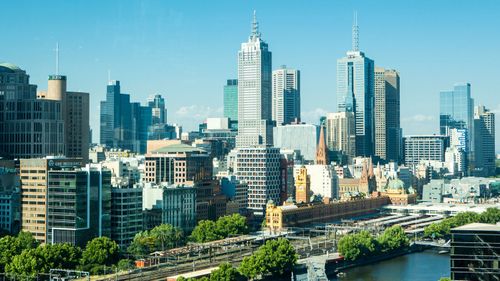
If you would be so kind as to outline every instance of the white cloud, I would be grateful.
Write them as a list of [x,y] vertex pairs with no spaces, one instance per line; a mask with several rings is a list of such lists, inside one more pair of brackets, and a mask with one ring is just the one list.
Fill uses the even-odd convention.
[[433,115],[429,115],[417,114],[412,116],[403,118],[402,121],[405,122],[427,122],[435,120],[435,118]]
[[303,111],[301,114],[302,121],[307,122],[305,123],[318,124],[319,122],[319,118],[322,116],[326,116],[326,115],[329,111],[326,110],[322,108],[317,108],[307,111]]
[[209,117],[222,117],[223,113],[223,107],[213,107],[201,105],[190,105],[188,106],[182,106],[177,109],[171,116],[169,123],[177,123],[181,125],[189,130],[197,129],[198,125],[204,121]]

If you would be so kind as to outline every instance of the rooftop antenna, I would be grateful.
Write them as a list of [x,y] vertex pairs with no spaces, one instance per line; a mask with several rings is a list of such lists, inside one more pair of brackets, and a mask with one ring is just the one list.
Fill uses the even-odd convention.
[[359,51],[359,29],[357,17],[357,11],[355,11],[354,14],[354,21],[352,29],[352,50],[355,51]]
[[56,46],[56,50],[55,48],[56,56],[56,69],[55,74],[58,75],[59,75],[59,44],[57,41]]
[[253,39],[254,38],[260,38],[260,36],[258,24],[256,14],[256,10],[254,10],[253,13],[252,31],[251,35]]

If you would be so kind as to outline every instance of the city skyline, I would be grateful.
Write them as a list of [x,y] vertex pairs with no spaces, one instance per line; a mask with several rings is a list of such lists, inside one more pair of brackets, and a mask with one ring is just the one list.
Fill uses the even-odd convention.
[[[494,83],[495,71],[476,71],[495,64],[495,56],[486,62],[471,59],[481,52],[487,53],[499,47],[499,40],[483,34],[494,34],[494,27],[499,20],[492,15],[498,4],[486,3],[480,7],[447,1],[440,2],[424,15],[411,9],[425,9],[426,2],[404,6],[393,2],[396,12],[390,16],[398,23],[386,41],[376,39],[388,33],[376,29],[390,21],[382,14],[374,16],[370,11],[371,3],[321,3],[299,10],[295,3],[286,8],[296,16],[295,40],[290,38],[287,24],[280,23],[283,17],[273,12],[274,3],[266,4],[260,1],[249,4],[229,4],[234,14],[216,10],[222,3],[213,3],[203,12],[203,5],[190,7],[176,2],[169,6],[142,0],[129,6],[116,2],[103,4],[101,12],[79,2],[68,12],[64,2],[43,4],[50,17],[61,11],[61,22],[37,21],[38,16],[48,17],[37,9],[39,3],[33,2],[26,7],[27,17],[38,23],[35,28],[30,20],[20,25],[18,33],[27,36],[9,38],[12,44],[4,47],[0,60],[18,65],[30,75],[31,84],[37,84],[39,90],[45,89],[47,76],[55,72],[55,55],[53,51],[57,41],[60,45],[60,73],[68,76],[68,86],[73,89],[90,93],[91,109],[95,110],[104,98],[108,70],[112,71],[110,78],[122,81],[124,93],[130,94],[132,101],[145,104],[148,96],[160,92],[165,98],[169,114],[168,119],[181,124],[191,131],[207,117],[222,117],[222,87],[227,79],[236,78],[237,47],[248,37],[253,9],[257,11],[263,39],[270,45],[275,67],[283,64],[302,71],[302,118],[309,123],[317,123],[320,115],[336,111],[335,62],[350,49],[353,11],[357,11],[360,30],[360,48],[373,58],[377,66],[398,70],[401,76],[401,123],[404,135],[439,133],[439,92],[461,82],[471,83],[471,93],[475,103],[484,105],[497,114],[500,110],[499,86]],[[99,138],[99,114],[95,111],[90,114],[95,143]],[[209,52],[216,49],[214,56],[201,56],[195,53],[200,42],[205,42]],[[90,12],[86,20],[76,16],[74,21],[62,21],[75,13],[84,14]],[[321,15],[330,14],[330,18],[305,16],[313,10]],[[315,41],[314,52],[305,51],[302,44],[310,45]],[[16,3],[7,3],[5,11],[19,9]],[[75,41],[68,31],[74,30],[80,35]],[[106,19],[104,11],[118,11]],[[177,50],[176,56],[167,56],[173,50]],[[464,19],[463,14],[471,14],[470,18]],[[419,47],[407,47],[417,42]],[[105,43],[111,43],[109,48],[104,48]],[[330,102],[317,102],[323,99]]]

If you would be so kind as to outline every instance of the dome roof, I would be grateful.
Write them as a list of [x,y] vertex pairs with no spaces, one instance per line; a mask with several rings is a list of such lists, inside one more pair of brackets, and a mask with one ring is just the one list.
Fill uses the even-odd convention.
[[9,63],[0,63],[0,72],[14,72],[23,71],[19,67],[13,64]]
[[397,179],[391,179],[388,184],[388,189],[397,190],[403,190],[405,189],[404,184],[405,183],[401,180],[396,178]]

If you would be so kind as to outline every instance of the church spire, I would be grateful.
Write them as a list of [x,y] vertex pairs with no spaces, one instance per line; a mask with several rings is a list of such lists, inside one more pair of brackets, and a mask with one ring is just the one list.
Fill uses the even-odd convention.
[[256,10],[254,10],[253,15],[252,29],[251,34],[251,39],[255,39],[260,38],[261,35],[259,31],[259,26],[256,15]]
[[352,30],[352,51],[359,51],[359,29],[357,17],[357,11],[355,11],[354,14],[354,20]]
[[320,133],[319,142],[317,147],[316,158],[316,164],[321,165],[329,165],[328,152],[326,145],[326,142],[324,134],[324,127],[322,124],[320,128]]

